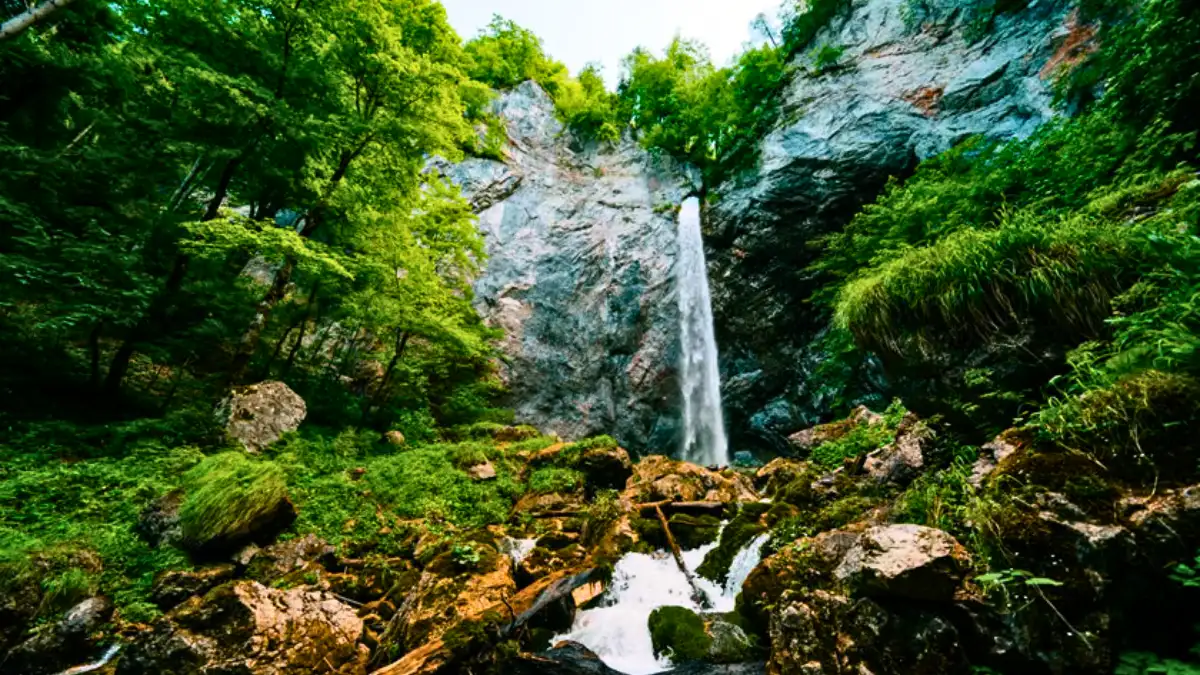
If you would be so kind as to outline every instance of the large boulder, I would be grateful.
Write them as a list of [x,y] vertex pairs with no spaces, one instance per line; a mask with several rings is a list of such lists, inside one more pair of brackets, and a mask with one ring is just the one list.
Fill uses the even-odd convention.
[[[1001,140],[1028,136],[1053,116],[1053,68],[1047,66],[1062,46],[1079,35],[1070,0],[1012,3],[1015,9],[981,17],[995,5],[948,0],[862,0],[847,4],[793,59],[797,72],[782,92],[780,121],[760,141],[754,166],[711,190],[712,205],[704,214],[717,337],[721,347],[727,421],[736,447],[765,446],[784,453],[787,435],[831,414],[840,397],[827,378],[813,375],[826,358],[815,339],[827,329],[826,317],[809,298],[824,276],[801,273],[814,259],[813,239],[843,227],[864,203],[874,199],[891,177],[905,177],[917,164],[974,135]],[[869,362],[852,376],[855,389],[870,392],[886,385],[877,362]],[[813,54],[826,45],[842,51],[836,67],[813,73]]]
[[917,525],[902,524],[874,527],[849,538],[838,532],[819,536],[816,546],[840,558],[832,574],[834,579],[847,585],[855,595],[878,597],[895,597],[928,601],[950,601],[968,569],[968,557],[964,548],[951,536],[943,531]]
[[674,414],[670,412],[679,390],[674,375],[678,352],[678,311],[672,280],[677,249],[675,209],[694,188],[670,160],[653,156],[627,137],[611,147],[599,145],[584,147],[574,141],[557,117],[552,99],[536,83],[528,82],[500,95],[493,109],[508,126],[504,161],[474,157],[456,165],[437,161],[433,165],[460,186],[477,212],[488,252],[486,267],[475,283],[476,307],[491,325],[504,329],[502,376],[508,386],[518,419],[570,439],[608,432],[633,449],[673,442]]
[[253,581],[241,581],[222,586],[201,597],[193,597],[155,622],[151,631],[135,640],[122,655],[117,672],[121,675],[147,675],[165,673],[176,675],[201,675],[207,673],[254,673],[258,675],[312,675],[326,673],[358,675],[366,672],[368,650],[360,641],[364,626],[354,609],[330,595],[298,588],[290,590],[271,589]]
[[305,419],[307,410],[304,400],[282,382],[270,381],[234,389],[217,407],[217,419],[231,437],[241,443],[248,452],[257,453],[279,440],[283,434],[295,431]]

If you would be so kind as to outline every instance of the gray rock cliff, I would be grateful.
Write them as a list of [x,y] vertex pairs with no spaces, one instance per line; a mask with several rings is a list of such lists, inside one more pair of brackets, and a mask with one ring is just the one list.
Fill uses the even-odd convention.
[[816,36],[812,46],[832,45],[845,49],[835,66],[816,74],[810,51],[796,57],[797,75],[785,91],[780,122],[760,143],[758,167],[712,190],[719,198],[706,214],[706,231],[728,422],[736,446],[757,445],[783,450],[785,436],[829,413],[826,387],[810,377],[821,356],[810,347],[826,321],[807,301],[814,287],[813,273],[805,272],[814,255],[813,239],[843,226],[861,205],[873,199],[891,176],[905,176],[920,162],[975,134],[1003,140],[1027,136],[1052,116],[1052,69],[1080,47],[1080,27],[1067,0],[1035,0],[1019,11],[1000,13],[984,27],[974,3],[957,0],[853,0],[851,7]]
[[674,375],[678,354],[678,314],[674,284],[676,209],[692,189],[684,172],[664,160],[656,160],[629,139],[610,149],[579,149],[555,116],[553,101],[535,83],[527,83],[499,97],[495,111],[507,122],[508,138],[505,162],[476,158],[441,168],[477,210],[488,253],[486,268],[475,284],[478,310],[490,323],[505,330],[503,376],[509,386],[519,420],[571,438],[608,432],[634,450],[673,451],[673,411],[678,388]]

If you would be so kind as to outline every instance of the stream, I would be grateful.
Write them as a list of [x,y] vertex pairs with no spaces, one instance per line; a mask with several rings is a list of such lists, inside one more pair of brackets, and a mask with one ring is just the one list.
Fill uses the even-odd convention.
[[[698,576],[696,581],[712,603],[712,608],[702,608],[695,601],[691,587],[669,552],[627,554],[615,566],[612,581],[601,602],[601,606],[579,612],[570,631],[554,638],[553,642],[568,640],[584,644],[609,667],[630,675],[648,675],[670,669],[670,660],[655,658],[648,625],[649,616],[655,608],[666,606],[681,606],[700,612],[728,612],[733,610],[736,597],[748,575],[760,561],[761,549],[767,538],[764,534],[739,551],[732,564],[727,582],[723,588]],[[695,570],[715,547],[715,543],[682,553],[688,569]]]

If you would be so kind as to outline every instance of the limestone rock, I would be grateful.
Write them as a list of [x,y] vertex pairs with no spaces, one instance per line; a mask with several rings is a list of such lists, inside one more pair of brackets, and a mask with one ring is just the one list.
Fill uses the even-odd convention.
[[359,643],[364,626],[353,609],[329,595],[300,589],[285,590],[271,589],[249,580],[224,585],[202,597],[194,597],[170,612],[154,624],[152,631],[136,640],[123,654],[118,669],[119,675],[147,675],[168,672],[178,675],[196,675],[219,672],[242,672],[266,675],[306,675],[324,673],[355,675],[366,673],[367,649]]
[[217,418],[230,436],[238,441],[250,452],[257,453],[279,440],[282,435],[296,430],[307,416],[306,403],[283,382],[264,382],[258,384],[237,388],[217,407]]
[[641,449],[651,444],[651,430],[659,429],[655,443],[672,444],[673,417],[669,412],[678,389],[673,376],[678,354],[678,312],[672,280],[676,254],[674,210],[693,189],[682,170],[668,160],[653,157],[629,137],[612,148],[577,146],[558,120],[552,100],[536,83],[528,82],[500,95],[493,110],[506,122],[509,141],[504,162],[475,158],[456,164],[436,161],[433,166],[459,185],[477,212],[488,253],[486,268],[475,283],[476,307],[490,324],[504,329],[502,376],[510,388],[518,419],[570,439],[610,432],[630,448]]
[[817,590],[798,600],[786,603],[773,614],[770,627],[771,655],[767,672],[773,675],[830,675],[838,673],[871,673],[875,675],[909,675],[916,673],[947,675],[965,674],[971,672],[959,632],[952,622],[937,614],[912,607],[887,608],[871,599],[854,600],[835,593]]
[[470,467],[466,470],[469,476],[476,481],[482,482],[497,479],[497,473],[490,461]]
[[863,466],[864,472],[877,482],[905,486],[917,477],[925,465],[926,446],[932,442],[933,436],[930,430],[910,412],[898,427],[894,442],[868,455]]
[[415,587],[410,589],[381,639],[381,645],[395,653],[402,654],[440,638],[462,618],[477,614],[516,595],[517,590],[513,575],[513,562],[511,557],[490,549],[479,551],[481,558],[475,569],[463,570],[456,563],[451,552],[442,553],[427,565]]
[[858,595],[874,597],[895,597],[928,601],[951,600],[967,568],[967,553],[954,538],[942,531],[917,525],[889,525],[871,528],[862,533],[845,552],[833,572],[833,578],[845,583]]

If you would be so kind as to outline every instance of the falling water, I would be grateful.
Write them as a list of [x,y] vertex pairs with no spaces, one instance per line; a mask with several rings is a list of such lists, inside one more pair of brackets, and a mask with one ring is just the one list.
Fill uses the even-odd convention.
[[682,344],[681,377],[684,428],[683,457],[689,461],[704,465],[727,465],[729,461],[721,401],[717,350],[714,333],[710,292],[700,224],[700,208],[697,198],[689,198],[681,206],[678,231],[679,256],[677,271]]
[[114,644],[107,649],[99,661],[81,666],[77,666],[61,672],[57,675],[80,675],[84,673],[93,672],[105,667],[117,653],[120,649],[120,644]]
[[746,580],[761,561],[763,547],[769,538],[770,534],[764,533],[755,539],[737,553],[732,562],[723,591],[723,598],[736,598]]

